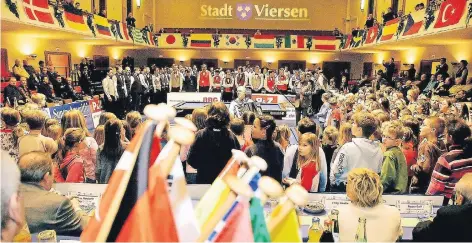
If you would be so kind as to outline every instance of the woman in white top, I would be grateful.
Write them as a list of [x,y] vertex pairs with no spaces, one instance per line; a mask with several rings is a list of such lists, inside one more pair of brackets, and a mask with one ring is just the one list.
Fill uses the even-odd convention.
[[403,233],[401,225],[401,218],[400,213],[397,208],[383,204],[382,197],[383,188],[378,174],[371,170],[363,168],[357,168],[349,172],[346,189],[347,197],[351,200],[351,204],[343,206],[339,208],[339,239],[343,242],[356,242],[355,238],[359,222],[361,217],[366,219],[366,237],[369,242],[395,242]]

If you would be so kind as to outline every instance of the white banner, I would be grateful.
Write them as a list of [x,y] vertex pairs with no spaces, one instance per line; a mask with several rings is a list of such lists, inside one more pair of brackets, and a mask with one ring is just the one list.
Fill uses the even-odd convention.
[[221,101],[221,93],[199,92],[172,92],[167,94],[167,104],[171,106],[173,106],[181,102],[187,101],[190,102],[206,102],[211,103],[217,101]]

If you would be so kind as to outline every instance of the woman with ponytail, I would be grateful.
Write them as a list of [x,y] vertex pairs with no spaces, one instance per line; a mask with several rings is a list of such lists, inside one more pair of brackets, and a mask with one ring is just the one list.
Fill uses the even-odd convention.
[[85,160],[81,155],[80,151],[88,148],[85,142],[86,134],[84,130],[80,128],[70,128],[65,131],[64,136],[60,139],[59,144],[59,149],[56,155],[56,160],[59,165],[55,175],[56,182],[84,183],[85,179],[85,172],[84,168]]

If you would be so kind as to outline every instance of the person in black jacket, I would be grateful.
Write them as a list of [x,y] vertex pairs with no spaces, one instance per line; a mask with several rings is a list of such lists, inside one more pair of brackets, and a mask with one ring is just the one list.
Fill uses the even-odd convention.
[[382,15],[384,22],[385,23],[396,18],[397,18],[397,16],[394,12],[393,14],[393,9],[390,7],[389,7],[386,14],[382,14]]
[[82,95],[78,94],[74,89],[71,78],[66,78],[66,82],[61,86],[61,97],[64,99],[71,99],[74,101],[81,99],[82,99]]
[[282,173],[284,162],[284,153],[279,143],[274,142],[272,136],[275,130],[276,126],[275,120],[272,116],[268,115],[263,115],[256,118],[252,131],[252,137],[254,144],[246,149],[245,153],[250,157],[255,156],[259,156],[267,162],[268,167],[266,171],[261,173],[264,175],[269,176],[277,180],[280,184],[282,181]]
[[455,204],[457,205],[446,206],[439,209],[436,216],[433,221],[420,222],[413,230],[413,241],[420,242],[472,242],[472,235],[471,231],[472,227],[472,173],[467,173],[461,178],[455,186]]
[[88,95],[92,95],[91,86],[92,82],[89,70],[88,71],[88,66],[84,66],[80,76],[79,83],[83,92]]
[[38,87],[38,93],[41,93],[45,95],[47,102],[54,102],[55,98],[55,95],[53,94],[53,90],[50,83],[49,84],[49,80],[47,76],[44,76],[43,75],[41,84]]
[[199,184],[212,184],[232,156],[231,149],[241,149],[238,141],[234,134],[229,131],[228,127],[230,120],[229,110],[223,102],[215,102],[210,105],[208,112],[208,117],[206,121],[206,127],[196,133],[195,142],[190,148],[188,154],[187,163],[197,170],[196,183]]
[[414,64],[410,64],[410,68],[408,70],[408,77],[407,75],[408,80],[413,81],[415,80],[416,73],[416,69],[414,68]]
[[12,107],[17,104],[24,104],[26,101],[26,97],[24,97],[17,86],[17,79],[14,77],[10,77],[9,84],[9,85],[5,87],[3,92],[4,96],[4,103],[7,103]]
[[445,78],[449,77],[448,70],[448,68],[447,59],[443,57],[443,58],[440,59],[440,66],[439,64],[436,68],[436,75],[441,74],[443,78]]

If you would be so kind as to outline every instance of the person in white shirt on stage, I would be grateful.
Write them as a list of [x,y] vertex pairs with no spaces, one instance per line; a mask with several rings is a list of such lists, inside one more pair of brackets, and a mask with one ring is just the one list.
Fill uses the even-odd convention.
[[299,83],[301,79],[300,74],[301,73],[297,70],[294,70],[294,73],[290,79],[289,84],[289,89],[293,91],[298,83]]
[[207,69],[207,67],[204,63],[202,66],[202,70],[198,73],[197,80],[197,92],[209,92],[211,83],[213,82],[211,73]]
[[182,89],[184,78],[183,74],[182,74],[176,66],[174,66],[173,69],[172,73],[170,77],[170,85],[171,89],[170,92],[181,92],[182,90]]
[[263,88],[264,80],[263,75],[261,72],[259,67],[257,65],[255,68],[255,72],[251,75],[250,80],[250,85],[249,85],[251,88],[253,93],[260,93],[262,88]]
[[244,87],[238,87],[237,90],[237,98],[230,103],[229,111],[232,116],[236,117],[241,118],[244,112],[243,107],[243,105],[254,101],[247,97],[246,96],[246,88]]
[[286,73],[285,75],[285,71],[282,67],[281,69],[280,67],[279,72],[276,78],[276,86],[277,90],[283,94],[286,94],[288,90],[288,79]]
[[161,85],[160,77],[159,68],[156,67],[152,76],[152,78],[150,86],[150,102],[153,104],[157,104],[162,102]]
[[210,81],[211,81],[210,93],[211,92],[221,92],[222,90],[221,91],[222,81],[224,77],[225,79],[225,73],[220,69],[215,69],[213,77]]
[[271,94],[275,93],[276,89],[275,91],[276,79],[275,72],[271,70],[267,76],[266,76],[264,84],[264,89],[266,93],[271,93]]
[[229,102],[233,100],[233,94],[234,82],[234,78],[233,78],[230,70],[228,69],[222,82],[223,91],[222,94],[222,100],[225,102]]
[[114,77],[114,72],[113,68],[109,68],[107,74],[107,75],[102,81],[102,86],[104,91],[105,97],[105,106],[107,110],[111,112],[116,113],[116,104],[118,97],[119,99],[117,88],[117,83],[115,75]]

